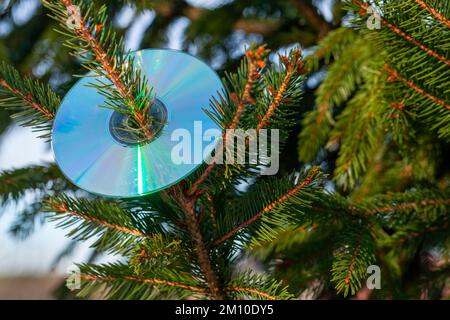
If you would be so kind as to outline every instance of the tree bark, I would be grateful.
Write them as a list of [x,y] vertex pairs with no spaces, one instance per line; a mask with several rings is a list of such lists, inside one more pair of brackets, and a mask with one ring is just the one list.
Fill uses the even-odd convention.
[[185,225],[187,230],[191,236],[195,251],[197,255],[197,260],[203,274],[208,285],[212,298],[216,300],[225,300],[225,295],[216,273],[213,268],[211,263],[208,250],[205,245],[199,226],[199,222],[195,212],[195,205],[198,198],[198,195],[189,196],[185,195],[181,189],[173,186],[169,191],[182,209],[185,214]]

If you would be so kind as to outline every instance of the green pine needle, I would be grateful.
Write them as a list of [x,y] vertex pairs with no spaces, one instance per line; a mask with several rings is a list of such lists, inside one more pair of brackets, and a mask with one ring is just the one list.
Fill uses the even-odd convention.
[[41,138],[49,139],[53,119],[60,104],[60,99],[52,90],[49,85],[45,85],[38,81],[27,77],[22,77],[16,69],[4,62],[0,62],[0,107],[6,108],[12,111],[12,117],[16,119],[22,126],[32,127],[35,132],[43,132]]

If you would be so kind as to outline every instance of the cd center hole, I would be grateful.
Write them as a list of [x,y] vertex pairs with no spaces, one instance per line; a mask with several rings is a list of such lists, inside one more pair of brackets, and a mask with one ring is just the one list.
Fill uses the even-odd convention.
[[155,99],[149,109],[149,114],[151,121],[148,127],[153,134],[152,138],[145,137],[142,130],[131,116],[122,113],[118,111],[114,111],[111,116],[109,126],[110,133],[115,140],[120,143],[128,146],[148,143],[152,141],[160,135],[167,121],[167,110],[164,104],[159,99]]
[[125,119],[124,124],[126,127],[132,130],[141,130],[141,129],[136,121],[131,117],[127,116]]

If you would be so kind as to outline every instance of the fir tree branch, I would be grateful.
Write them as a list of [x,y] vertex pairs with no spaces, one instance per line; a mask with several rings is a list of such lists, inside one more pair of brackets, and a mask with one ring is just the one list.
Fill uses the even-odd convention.
[[251,225],[257,221],[265,214],[273,210],[276,206],[285,201],[294,195],[303,188],[309,185],[313,182],[315,177],[319,174],[319,169],[314,167],[308,174],[304,180],[284,195],[271,203],[265,207],[256,214],[249,219],[245,221],[226,234],[212,242],[209,246],[209,248],[213,248],[219,245],[235,235],[241,230]]
[[[315,126],[312,128],[311,133],[312,131],[312,136],[315,137],[318,133],[318,131],[323,120],[326,120],[326,114],[330,109],[330,103],[328,102],[324,102],[317,107],[318,117],[317,115]],[[329,101],[330,99],[330,95],[327,95],[324,99],[325,101]]]
[[[81,280],[86,281],[103,281],[108,282],[122,280],[134,282],[144,283],[150,285],[159,285],[166,286],[188,290],[194,293],[207,294],[210,292],[205,288],[192,286],[177,282],[160,279],[150,279],[134,277],[129,277],[119,278],[108,276],[104,276],[86,275],[81,275]],[[260,296],[265,298],[269,300],[277,300],[277,296],[272,295],[261,290],[251,288],[232,286],[228,286],[224,288],[224,291],[229,292],[233,292],[246,293]]]
[[[276,239],[266,241],[262,241],[252,248],[252,253],[258,258],[262,258],[268,254],[274,252],[281,253],[294,247],[305,242],[305,239],[311,240],[309,239],[316,234],[324,235],[322,234],[324,233],[316,232],[320,225],[316,223],[307,222],[299,227],[293,227],[286,230],[278,234]],[[301,261],[303,259],[301,257],[297,257],[293,260],[297,261]]]
[[334,180],[347,191],[355,186],[360,178],[367,170],[367,163],[376,153],[381,143],[384,132],[380,124],[377,120],[381,118],[386,105],[382,103],[381,88],[380,82],[377,78],[378,82],[371,85],[365,83],[362,87],[353,97],[348,103],[346,108],[339,117],[335,130],[331,139],[339,139],[341,147],[334,172]]
[[450,224],[450,223],[447,222],[447,223],[436,225],[431,226],[419,231],[411,231],[406,234],[402,236],[397,237],[396,241],[397,245],[399,243],[403,243],[409,240],[418,238],[430,233],[433,233],[441,231],[449,228]]
[[417,4],[418,4],[423,8],[429,12],[430,14],[450,28],[450,20],[448,19],[434,8],[431,6],[427,4],[422,0],[415,0]]
[[44,202],[44,210],[52,213],[51,220],[59,222],[56,225],[61,228],[69,228],[68,237],[78,241],[87,239],[96,236],[96,241],[91,245],[102,251],[106,251],[113,254],[129,255],[133,248],[142,243],[148,243],[153,239],[155,235],[163,232],[164,228],[158,215],[154,210],[150,211],[146,211],[132,212],[123,205],[118,203],[102,201],[98,199],[74,198],[61,194],[50,198]]
[[[106,73],[109,79],[115,86],[119,92],[121,96],[125,97],[129,102],[133,101],[134,99],[131,95],[131,91],[126,86],[119,75],[115,66],[111,63],[111,59],[93,36],[87,26],[86,22],[82,16],[76,11],[74,11],[73,14],[74,19],[79,23],[79,28],[74,29],[79,36],[83,38],[86,43],[90,46],[93,51],[97,60],[101,65],[103,69]],[[64,4],[69,11],[74,5],[70,0],[59,0]],[[98,26],[101,28],[104,26]]]
[[65,203],[49,200],[47,203],[50,210],[58,214],[67,214],[81,218],[81,219],[89,221],[101,226],[102,226],[133,235],[139,237],[146,237],[146,235],[140,231],[117,225],[115,225],[104,220],[88,216],[82,213],[70,210],[69,206]]
[[225,297],[222,287],[214,270],[211,263],[208,251],[205,246],[202,234],[199,228],[199,223],[195,211],[197,199],[192,197],[187,198],[183,192],[178,186],[173,186],[169,191],[182,209],[185,214],[185,224],[191,236],[197,256],[199,264],[210,290],[212,297],[217,300],[223,300]]
[[416,201],[410,202],[406,202],[385,206],[371,209],[363,212],[365,216],[371,216],[379,213],[383,213],[396,212],[400,210],[414,209],[425,208],[431,206],[450,205],[450,199],[443,199],[438,198],[434,199],[420,199]]
[[266,112],[260,121],[257,126],[257,132],[261,129],[266,126],[278,107],[282,104],[285,97],[286,91],[290,89],[289,85],[293,77],[303,71],[303,65],[300,48],[296,48],[290,57],[285,56],[281,56],[280,59],[284,64],[286,69],[286,73],[281,84],[281,85],[275,94],[271,104]]
[[[251,94],[255,81],[259,77],[260,71],[265,65],[264,59],[267,54],[267,52],[263,45],[255,49],[251,49],[247,51],[246,56],[248,67],[248,73],[245,85],[241,97],[234,97],[237,104],[237,108],[230,123],[226,129],[236,129],[238,126],[247,104],[252,102]],[[223,142],[214,157],[212,161],[193,184],[186,194],[189,196],[196,194],[201,185],[213,171],[218,161],[223,155],[223,149],[232,132],[230,130],[223,133]]]
[[54,117],[54,113],[49,111],[45,107],[41,106],[34,100],[32,95],[30,93],[26,94],[15,89],[10,86],[5,80],[1,79],[0,80],[0,85],[1,85],[8,90],[14,95],[21,99],[27,104],[39,112],[45,117],[49,120],[52,120]]
[[[384,18],[380,17],[382,23],[389,27],[392,31],[400,36],[407,41],[418,47],[429,55],[435,58],[446,65],[450,66],[450,61],[422,43],[412,36],[391,23]],[[366,11],[369,7],[369,5],[362,3],[358,0],[352,0],[354,4],[358,5],[358,6]]]
[[[44,4],[50,9],[57,14],[56,19],[59,20],[66,30],[73,33],[76,38],[84,43],[82,50],[86,51],[86,48],[90,48],[95,58],[93,62],[84,57],[85,66],[88,70],[92,71],[101,77],[104,76],[113,84],[114,88],[102,83],[99,92],[109,99],[115,110],[123,112],[129,112],[146,138],[153,139],[153,134],[149,128],[150,121],[149,114],[150,103],[149,98],[150,94],[147,89],[147,83],[145,79],[140,79],[141,75],[139,71],[135,72],[133,64],[134,60],[130,57],[129,53],[124,53],[123,40],[119,40],[116,46],[115,37],[117,36],[105,27],[106,19],[101,10],[99,14],[100,18],[99,24],[95,24],[95,20],[91,17],[84,17],[80,11],[73,8],[81,9],[88,5],[88,12],[93,10],[92,3],[88,4],[82,3],[77,7],[72,0],[43,0]],[[73,26],[69,27],[67,21],[68,17],[76,22]],[[78,46],[72,46],[74,50]],[[121,98],[119,102],[115,99]],[[111,91],[112,95],[106,92]]]
[[238,287],[229,286],[231,287],[226,287],[225,290],[229,292],[241,292],[258,295],[259,296],[261,296],[269,300],[277,300],[277,297],[269,294],[260,290],[248,288]]
[[368,225],[351,221],[347,221],[343,231],[340,232],[340,236],[338,240],[338,247],[334,253],[334,258],[332,266],[332,280],[335,284],[338,293],[343,293],[345,297],[349,294],[355,294],[359,289],[364,278],[365,280],[367,267],[375,261],[374,248],[374,242],[370,233],[370,229]]
[[218,228],[216,216],[216,211],[214,207],[213,197],[211,195],[207,195],[207,200],[210,213],[210,216],[213,227],[216,229]]
[[[317,51],[306,58],[306,66],[309,72],[317,71],[321,60],[325,60],[325,63],[329,64],[332,56],[334,60],[327,70],[327,76],[316,91],[316,96],[315,103],[317,107],[306,114],[302,122],[302,130],[299,135],[298,148],[299,160],[303,162],[311,162],[315,159],[320,148],[326,145],[326,141],[329,137],[332,127],[336,124],[333,115],[335,108],[350,100],[352,96],[357,89],[367,73],[367,65],[374,62],[373,48],[368,43],[364,37],[360,36],[350,28],[342,27],[333,31],[319,43],[319,47]],[[333,145],[333,140],[331,140],[329,145]]]
[[55,189],[57,192],[65,189],[70,189],[70,185],[63,177],[58,167],[54,164],[49,164],[44,166],[33,166],[17,169],[4,171],[0,172],[0,204],[9,200],[17,201],[26,194],[27,191],[46,190],[47,194],[49,189]]
[[286,286],[280,281],[274,279],[266,274],[259,274],[250,269],[234,276],[225,286],[225,291],[231,296],[236,298],[241,297],[255,299],[280,300],[291,299],[292,295],[288,291]]
[[[52,122],[60,103],[59,97],[52,91],[50,87],[28,77],[22,77],[17,70],[5,62],[0,62],[0,107],[4,107],[13,111],[12,118],[17,118],[21,125],[31,127],[36,131],[50,131]],[[40,136],[48,139],[49,133]]]
[[[326,194],[317,201],[312,204],[311,209],[312,212],[331,213],[335,215],[341,214],[347,217],[351,216],[365,219],[378,214],[395,214],[400,217],[404,216],[405,211],[429,212],[434,207],[439,208],[443,206],[440,215],[446,215],[446,206],[450,206],[450,197],[448,193],[442,193],[435,190],[420,191],[401,193],[390,193],[383,195],[379,195],[368,197],[363,202],[352,202],[343,197],[336,194]],[[386,215],[382,216],[382,222],[386,222]]]
[[352,279],[356,261],[358,255],[361,247],[364,234],[363,233],[363,229],[360,229],[358,237],[356,241],[356,246],[353,250],[347,269],[347,273],[344,279],[345,284],[348,286],[350,283]]
[[112,281],[123,280],[143,283],[151,285],[160,285],[184,289],[194,292],[199,293],[205,294],[208,292],[206,288],[196,287],[189,285],[184,285],[186,284],[160,279],[149,279],[133,277],[125,277],[122,279],[114,277],[106,276],[102,276],[86,275],[81,275],[81,279],[85,281]]
[[384,65],[384,70],[391,76],[387,79],[391,81],[398,80],[399,80],[412,89],[418,93],[426,97],[436,103],[450,110],[450,104],[449,104],[430,94],[426,92],[426,91],[414,84],[414,82],[407,79],[401,76],[398,72],[387,65]]
[[[162,253],[165,257],[155,265],[145,263],[139,263],[139,261],[129,261],[125,263],[115,263],[96,265],[85,264],[79,266],[81,271],[82,287],[79,296],[90,296],[97,293],[99,287],[105,298],[114,299],[149,299],[162,298],[171,299],[176,298],[180,299],[191,297],[195,294],[208,295],[208,290],[200,280],[191,276],[186,269],[190,267],[188,261],[179,265],[178,256],[168,255]],[[176,269],[170,264],[175,262]],[[158,260],[157,256],[152,260]]]
[[204,244],[203,237],[198,226],[198,222],[195,215],[193,206],[192,209],[188,207],[186,211],[186,221],[187,227],[195,244],[195,248],[198,256],[198,261],[201,268],[204,274],[212,295],[214,299],[223,300],[225,297],[218,278],[212,266],[209,255],[208,251]]

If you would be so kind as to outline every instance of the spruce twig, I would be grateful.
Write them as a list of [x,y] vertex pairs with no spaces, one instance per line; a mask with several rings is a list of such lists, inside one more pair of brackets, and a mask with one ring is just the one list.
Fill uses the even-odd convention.
[[[411,35],[405,32],[385,19],[384,17],[380,17],[382,23],[389,27],[392,31],[407,41],[418,47],[429,55],[435,58],[446,65],[450,66],[450,60],[449,60],[432,49],[422,43],[417,39]],[[358,5],[358,6],[364,10],[367,10],[370,6],[357,0],[352,0],[354,4]]]
[[424,90],[418,86],[412,81],[410,81],[404,77],[400,75],[397,71],[385,64],[384,69],[389,75],[388,81],[393,81],[397,80],[400,81],[413,90],[422,95],[433,102],[440,105],[449,110],[450,110],[450,104],[432,95]]
[[278,199],[274,201],[265,207],[249,219],[245,221],[226,234],[212,242],[208,248],[213,248],[224,242],[236,234],[241,230],[249,226],[259,220],[264,214],[268,213],[273,210],[276,206],[285,201],[294,195],[299,191],[306,186],[310,185],[315,179],[319,172],[318,168],[315,168],[310,171],[305,179],[292,189],[284,195]]
[[[246,106],[252,102],[251,92],[253,89],[255,82],[260,76],[261,69],[265,67],[265,60],[268,52],[263,45],[257,48],[248,50],[246,54],[246,59],[248,67],[248,73],[242,96],[240,97],[235,96],[234,99],[237,105],[237,108],[230,123],[227,127],[227,129],[236,129],[238,126],[242,116],[245,111]],[[190,196],[195,195],[203,182],[204,182],[214,169],[218,161],[223,154],[226,143],[232,133],[231,130],[226,130],[223,135],[222,143],[213,160],[207,167],[197,180],[192,184],[191,188],[187,191],[187,195]]]
[[278,89],[273,95],[273,100],[263,117],[261,119],[256,128],[258,131],[265,127],[269,122],[270,119],[274,114],[277,108],[279,108],[283,101],[286,97],[285,96],[288,89],[291,89],[290,83],[297,73],[303,72],[303,63],[300,49],[296,48],[290,56],[281,55],[280,59],[284,65],[286,69],[286,73],[282,81],[281,85]]
[[[138,282],[150,285],[159,285],[172,287],[179,288],[191,291],[195,293],[199,293],[206,294],[207,292],[206,288],[196,287],[177,282],[160,279],[146,279],[134,277],[124,277],[123,280],[133,282]],[[113,277],[106,276],[102,276],[88,275],[83,274],[80,278],[84,281],[108,281],[106,282],[121,280],[121,279]]]
[[148,237],[145,234],[137,230],[122,226],[113,224],[107,221],[92,217],[79,212],[76,212],[70,209],[67,204],[62,202],[58,203],[51,200],[47,202],[47,203],[51,211],[57,214],[68,214],[94,223],[108,228],[114,229],[121,232],[128,233],[135,236],[140,237]]
[[[71,36],[68,41],[68,46],[74,50],[73,54],[82,59],[84,67],[98,76],[97,83],[91,84],[109,100],[106,106],[120,112],[129,114],[137,127],[146,139],[153,139],[153,134],[150,129],[151,119],[149,112],[152,102],[152,90],[148,88],[147,80],[142,75],[141,71],[135,68],[134,61],[129,52],[125,52],[123,39],[116,39],[116,35],[107,25],[106,7],[102,6],[95,14],[94,4],[85,2],[78,3],[71,0],[43,0],[44,4],[55,14],[54,18],[59,21],[61,25]],[[108,85],[101,80],[103,77],[109,80],[113,85]],[[73,20],[73,24],[68,23]],[[93,58],[89,57],[92,53]]]
[[5,80],[1,79],[0,80],[0,84],[14,95],[21,99],[27,104],[33,108],[40,113],[49,120],[52,120],[54,117],[54,113],[46,109],[45,107],[41,106],[36,102],[35,101],[30,93],[26,94],[18,90],[11,87]]
[[22,126],[32,127],[36,131],[46,131],[48,132],[40,137],[48,138],[50,129],[57,109],[60,103],[60,99],[52,90],[48,85],[44,85],[37,80],[32,79],[28,77],[22,77],[17,70],[5,62],[0,62],[0,107],[4,107],[14,112],[12,117],[18,119]]
[[437,19],[439,20],[449,28],[450,28],[450,20],[448,19],[433,7],[427,4],[422,0],[415,0],[417,4],[418,4],[423,8],[426,10],[433,16]]
[[170,188],[169,192],[183,210],[185,214],[185,223],[194,245],[196,253],[197,253],[198,261],[210,290],[212,297],[217,300],[223,300],[225,297],[222,286],[219,282],[219,280],[211,264],[209,253],[205,245],[202,234],[199,228],[199,223],[195,211],[197,199],[198,198],[192,197],[187,198],[179,187],[175,185],[175,187]]

